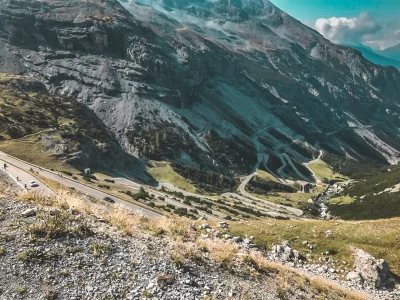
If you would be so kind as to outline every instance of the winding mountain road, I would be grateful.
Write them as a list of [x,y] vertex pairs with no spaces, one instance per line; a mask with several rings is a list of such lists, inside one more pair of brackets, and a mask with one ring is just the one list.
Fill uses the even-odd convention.
[[[240,190],[241,195],[234,193],[225,193],[220,196],[241,199],[246,198],[246,200],[250,199],[264,204],[268,206],[271,211],[266,213],[275,217],[279,216],[282,217],[288,217],[292,219],[299,219],[298,217],[302,216],[305,213],[300,209],[295,208],[282,205],[262,199],[256,197],[248,193],[245,189],[246,186],[250,181],[257,173],[257,171],[260,165],[268,156],[260,154],[258,154],[258,160],[251,174],[245,177],[245,178],[241,183],[239,187],[239,192]],[[282,210],[285,211],[285,210],[294,214],[297,217],[291,216],[293,215],[283,213]]]
[[[80,192],[98,199],[102,199],[105,197],[110,197],[110,195],[106,193],[68,178],[64,177],[54,172],[23,161],[8,155],[4,152],[0,152],[0,162],[5,162],[9,167],[6,168],[7,173],[15,180],[17,175],[23,182],[33,180],[40,183],[38,188],[45,192],[48,196],[54,194],[46,185],[29,173],[31,169],[46,178],[57,182],[61,184],[75,189]],[[125,200],[112,195],[112,199],[114,199],[116,203],[123,205],[127,209],[138,212],[147,217],[154,218],[160,218],[162,215],[140,206],[131,203]]]
[[253,200],[258,201],[259,201],[268,205],[279,209],[283,209],[291,212],[295,215],[297,216],[301,216],[305,213],[300,209],[299,209],[274,203],[263,199],[258,198],[248,193],[245,189],[245,188],[248,183],[257,173],[255,172],[246,177],[244,181],[240,184],[239,189],[241,194],[246,197]]
[[315,180],[317,184],[321,184],[322,183],[320,179],[316,176],[315,172],[309,167],[310,164],[318,162],[321,158],[323,154],[322,150],[319,150],[319,154],[317,158],[309,162],[303,164],[312,174],[312,175]]

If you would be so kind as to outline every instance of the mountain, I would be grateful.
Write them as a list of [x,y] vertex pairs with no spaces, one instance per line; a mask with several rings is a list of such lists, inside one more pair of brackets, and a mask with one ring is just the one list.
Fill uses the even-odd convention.
[[[80,170],[87,168],[115,175],[121,172],[140,178],[144,181],[149,181],[152,177],[146,174],[143,163],[124,152],[104,125],[92,111],[82,104],[71,98],[50,95],[43,84],[28,77],[0,73],[0,105],[1,109],[0,118],[0,150],[9,152],[28,161],[38,162],[45,167],[55,168],[63,163]],[[61,163],[54,165],[54,157]]]
[[387,48],[379,52],[379,54],[383,55],[383,56],[398,60],[400,60],[400,44],[398,44],[392,47],[388,48]]
[[312,176],[302,164],[314,158],[320,149],[332,154],[365,162],[398,164],[399,156],[400,71],[393,67],[381,67],[365,59],[359,51],[331,43],[316,32],[282,11],[266,0],[168,1],[119,2],[115,0],[74,0],[68,1],[0,0],[0,71],[30,76],[45,84],[51,94],[72,97],[93,110],[102,122],[109,128],[124,151],[144,160],[167,160],[173,162],[177,169],[195,181],[211,172],[231,176],[249,173],[259,166],[280,177],[312,181]]
[[371,48],[361,45],[344,45],[353,48],[361,52],[364,57],[370,61],[376,64],[383,66],[393,66],[397,68],[398,69],[400,69],[400,61],[398,60],[397,60],[400,56],[396,58],[391,59],[393,58],[385,57],[385,55],[381,52],[383,51],[374,52]]

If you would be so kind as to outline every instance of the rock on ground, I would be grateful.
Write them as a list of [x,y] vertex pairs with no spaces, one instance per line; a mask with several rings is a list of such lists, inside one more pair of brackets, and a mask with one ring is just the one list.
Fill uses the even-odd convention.
[[380,288],[380,287],[384,286],[385,281],[388,276],[389,272],[389,266],[387,262],[383,259],[377,259],[373,257],[373,256],[366,252],[361,249],[355,249],[354,254],[354,261],[355,271],[359,272],[364,281],[372,283],[376,288]]

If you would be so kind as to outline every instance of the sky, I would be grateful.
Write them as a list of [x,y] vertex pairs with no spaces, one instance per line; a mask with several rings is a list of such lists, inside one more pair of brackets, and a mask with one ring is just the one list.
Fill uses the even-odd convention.
[[400,43],[400,0],[270,0],[277,6],[286,12],[309,26],[314,28],[326,37],[336,43],[347,44],[362,44],[370,47],[376,50],[382,50]]

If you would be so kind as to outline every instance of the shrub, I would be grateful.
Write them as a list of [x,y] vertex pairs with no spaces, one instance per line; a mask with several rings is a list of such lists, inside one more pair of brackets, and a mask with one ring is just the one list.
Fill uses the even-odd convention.
[[92,182],[90,178],[84,176],[83,179],[88,182]]
[[27,292],[27,288],[25,287],[19,287],[16,289],[16,293],[19,295],[25,294]]
[[104,188],[108,190],[109,190],[112,188],[108,185],[99,184],[98,187],[100,188]]
[[30,263],[43,262],[43,261],[56,259],[59,256],[53,251],[46,252],[46,253],[36,249],[28,249],[17,254],[16,259],[19,261],[26,263]]
[[94,243],[90,245],[90,249],[92,250],[92,254],[94,257],[98,257],[102,254],[103,254],[107,253],[110,249],[110,246],[106,244],[102,243]]
[[72,173],[68,171],[62,171],[60,172],[68,176],[73,176],[73,173]]
[[162,288],[163,288],[168,285],[172,285],[173,284],[175,280],[173,276],[169,274],[157,274],[156,276],[157,284]]
[[180,208],[182,207],[178,208],[175,210],[175,213],[179,215],[180,216],[185,216],[189,213],[188,212],[187,208]]
[[[97,180],[96,176],[92,174],[82,173],[81,174],[84,180],[86,177],[86,179],[90,179]],[[86,180],[89,181],[91,180]]]
[[145,191],[143,187],[140,187],[138,192],[134,194],[131,194],[131,196],[134,200],[138,201],[140,199],[145,199],[149,198],[149,194]]

